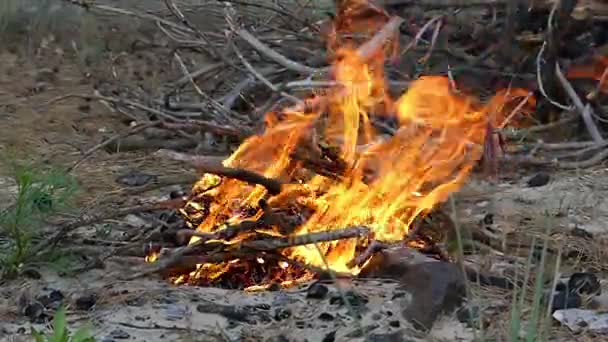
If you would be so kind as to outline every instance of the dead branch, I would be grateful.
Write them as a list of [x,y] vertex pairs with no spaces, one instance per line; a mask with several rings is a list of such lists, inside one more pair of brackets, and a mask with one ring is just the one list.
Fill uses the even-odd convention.
[[201,159],[196,156],[194,156],[167,150],[160,150],[155,153],[157,156],[171,159],[186,162],[198,169],[200,171],[206,173],[210,173],[250,183],[264,186],[270,194],[275,195],[281,193],[282,183],[277,180],[271,179],[251,171],[227,167],[223,166],[222,163],[212,159],[206,158]]
[[256,50],[264,55],[268,58],[280,65],[290,70],[306,74],[318,73],[329,70],[328,68],[320,69],[309,67],[289,59],[274,50],[265,44],[260,41],[245,29],[240,29],[235,32],[241,37],[241,38],[247,42]]

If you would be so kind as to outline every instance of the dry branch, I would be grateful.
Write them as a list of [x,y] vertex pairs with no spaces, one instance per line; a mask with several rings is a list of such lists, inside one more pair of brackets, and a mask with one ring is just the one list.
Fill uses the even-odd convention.
[[306,66],[292,60],[291,60],[272,49],[268,46],[260,41],[254,36],[245,29],[241,29],[236,32],[239,36],[250,44],[256,50],[275,62],[284,67],[290,70],[306,74],[316,73],[328,70],[329,69],[319,69]]
[[160,150],[155,153],[158,157],[163,157],[179,161],[187,162],[201,172],[214,174],[243,181],[248,183],[260,185],[264,186],[270,194],[275,195],[281,193],[282,183],[276,180],[265,177],[252,171],[227,167],[222,165],[221,161],[204,157],[202,158],[168,150]]

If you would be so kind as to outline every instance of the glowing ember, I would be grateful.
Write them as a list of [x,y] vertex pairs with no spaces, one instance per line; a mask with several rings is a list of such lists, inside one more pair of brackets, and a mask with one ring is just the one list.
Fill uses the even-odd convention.
[[[259,219],[264,212],[259,204],[262,199],[267,207],[293,211],[301,220],[290,228],[275,223],[259,228],[256,232],[276,236],[295,235],[334,230],[352,226],[367,226],[372,232],[371,236],[361,239],[348,239],[287,248],[279,252],[287,259],[323,268],[327,266],[336,271],[357,274],[361,269],[347,265],[370,240],[402,241],[416,218],[427,213],[461,187],[482,155],[488,126],[497,127],[512,115],[513,106],[504,111],[503,106],[515,97],[523,97],[531,101],[528,90],[516,89],[501,92],[485,106],[466,96],[454,94],[451,83],[447,78],[435,76],[423,77],[413,82],[406,93],[394,102],[388,96],[383,71],[384,53],[377,54],[371,62],[362,60],[355,48],[343,47],[336,50],[334,73],[337,86],[325,95],[326,104],[318,110],[309,112],[287,109],[279,113],[268,113],[266,133],[248,138],[225,162],[224,166],[250,170],[287,183],[279,195],[270,196],[263,187],[206,174],[194,187],[195,198],[181,211],[199,232],[215,232],[230,224]],[[175,278],[176,283],[188,282],[210,284],[220,277],[228,275],[235,281],[240,277],[248,277],[242,284],[255,285],[277,283],[288,286],[299,280],[308,279],[313,275],[282,260],[267,260],[260,254],[248,260],[236,259],[229,262],[200,264],[193,273]],[[307,170],[305,163],[295,155],[303,148],[314,151],[326,162],[328,154],[335,154],[344,168],[338,168],[335,175],[322,175]],[[398,122],[398,128],[392,136],[380,134],[373,122],[391,120]],[[223,243],[234,244],[247,238],[251,232],[233,237]],[[194,236],[190,243],[199,240]]]

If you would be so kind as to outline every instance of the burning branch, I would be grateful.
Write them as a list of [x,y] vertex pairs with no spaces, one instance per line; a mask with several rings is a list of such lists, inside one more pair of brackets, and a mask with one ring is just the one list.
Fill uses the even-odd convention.
[[263,251],[267,251],[291,247],[316,243],[360,237],[364,236],[370,233],[369,228],[363,227],[352,227],[340,230],[336,230],[286,237],[249,241],[245,241],[241,243],[242,246],[253,249]]
[[192,156],[185,154],[168,150],[163,150],[161,149],[155,153],[158,157],[163,157],[178,161],[183,161],[190,164],[202,172],[214,174],[243,181],[252,184],[261,185],[267,189],[270,194],[275,195],[281,192],[282,185],[279,181],[265,177],[254,172],[246,170],[227,167],[223,166],[221,162],[213,158]]

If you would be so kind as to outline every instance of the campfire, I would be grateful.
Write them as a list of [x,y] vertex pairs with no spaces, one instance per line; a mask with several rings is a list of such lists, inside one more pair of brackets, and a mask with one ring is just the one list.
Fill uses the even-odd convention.
[[[485,103],[464,92],[447,76],[424,76],[411,82],[406,92],[398,98],[391,98],[385,78],[384,64],[395,59],[396,34],[403,20],[370,6],[364,8],[370,15],[363,16],[352,6],[339,11],[327,35],[332,53],[331,88],[290,107],[266,113],[264,132],[249,138],[228,158],[220,161],[204,157],[189,161],[204,173],[180,211],[190,228],[177,232],[188,244],[167,254],[151,253],[146,260],[158,263],[167,277],[177,284],[192,284],[256,289],[274,286],[288,287],[298,282],[312,279],[322,273],[357,275],[368,262],[376,244],[393,244],[428,250],[438,243],[433,237],[421,233],[422,222],[453,193],[459,190],[481,160],[490,163],[496,158],[498,136],[494,132],[528,109],[534,100],[527,89],[503,89]],[[357,20],[375,23],[373,32],[357,35],[370,28]],[[177,152],[163,152],[179,160],[180,156]]]

